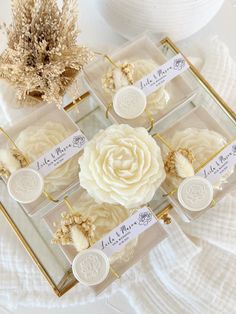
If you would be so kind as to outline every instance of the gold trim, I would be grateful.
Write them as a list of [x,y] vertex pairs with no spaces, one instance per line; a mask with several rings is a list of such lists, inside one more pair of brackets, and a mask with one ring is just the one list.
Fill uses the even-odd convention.
[[[20,152],[19,148],[17,147],[15,143],[12,139],[5,131],[2,127],[0,127],[0,131],[4,136],[13,146],[16,150]],[[25,156],[24,157],[25,159]],[[27,162],[28,164],[28,161]]]
[[110,271],[114,276],[115,277],[118,279],[122,278],[121,277],[114,269],[110,264]]
[[113,104],[111,102],[107,107],[105,114],[107,120],[109,117],[109,111],[113,108]]
[[[57,287],[59,292],[58,295],[57,293],[58,297],[61,297],[63,295],[77,284],[79,283],[73,275],[72,269],[69,269],[71,270],[67,271],[59,283]],[[72,280],[70,279],[71,277],[72,279]],[[70,280],[69,282],[67,281]]]
[[90,96],[90,92],[88,91],[86,92],[79,97],[74,101],[70,103],[63,108],[66,112],[68,112],[74,109],[77,105]]
[[214,158],[222,151],[230,145],[235,141],[235,138],[225,144],[224,146],[213,154],[203,163],[197,168],[194,170],[197,172],[203,168],[208,162]]
[[236,118],[236,114],[226,103],[223,99],[208,82],[202,75],[199,71],[186,57],[181,51],[173,42],[170,38],[167,37],[162,40],[159,42],[163,45],[164,45],[168,44],[172,50],[176,53],[181,53],[184,57],[188,63],[190,67],[189,69],[205,88],[207,90],[211,93],[214,99],[215,100],[221,105],[228,116],[235,122]]
[[155,123],[154,119],[151,114],[146,108],[145,111],[145,112],[148,120],[150,124],[150,129],[149,127],[148,132],[152,132],[150,131],[152,130],[154,126],[154,121]]
[[2,213],[4,217],[12,228],[18,238],[23,246],[27,251],[30,256],[35,263],[38,268],[50,285],[53,289],[56,294],[58,295],[60,292],[57,288],[57,286],[48,273],[33,250],[32,249],[24,237],[21,232],[12,219],[5,208],[1,202],[0,204],[0,210]]
[[170,151],[174,151],[174,150],[171,146],[159,133],[156,133],[152,135],[153,138],[158,137],[156,138],[160,140],[158,141],[161,141],[169,150]]
[[110,62],[114,67],[119,68],[119,67],[108,55],[101,52],[95,52],[93,53],[101,56],[102,56]]
[[[67,285],[66,282],[72,275],[73,277],[71,270],[66,273],[63,277],[61,281],[58,286],[54,282],[41,263],[39,259],[30,246],[17,227],[13,220],[12,220],[4,206],[0,202],[0,210],[6,219],[6,220],[12,228],[21,242],[24,247],[35,263],[42,274],[48,282],[58,297],[60,297],[66,293],[78,283],[78,282],[74,277]],[[206,89],[211,93],[214,98],[223,108],[228,116],[235,121],[236,119],[236,114],[232,110],[204,78],[199,72],[186,58],[186,59],[190,66],[190,70],[191,70],[193,74]],[[68,112],[77,106],[78,103],[87,98],[91,93],[87,92],[81,96],[73,102],[64,107],[64,110]],[[182,53],[169,38],[166,38],[161,41],[161,45],[166,45],[170,48],[176,53]],[[159,213],[155,216],[159,219],[165,220],[169,212],[172,208],[172,204],[169,204]]]
[[65,196],[63,202],[64,200],[64,202],[71,213],[74,214],[75,212],[75,210],[72,206],[68,199],[68,196]]
[[66,292],[67,294],[67,292],[78,284],[78,282],[73,276],[73,280],[66,285],[65,287],[60,289],[58,294],[56,295],[59,297],[63,296]]
[[171,217],[170,219],[169,214],[170,210],[174,207],[170,204],[168,204],[165,208],[161,210],[162,211],[156,214],[157,219],[162,220],[164,220],[162,221],[166,224],[170,224],[171,222]]

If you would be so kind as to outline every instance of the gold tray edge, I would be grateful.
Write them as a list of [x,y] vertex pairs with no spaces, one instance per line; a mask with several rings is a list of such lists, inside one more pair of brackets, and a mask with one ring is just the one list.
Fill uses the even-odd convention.
[[29,244],[26,240],[17,226],[8,213],[6,209],[3,205],[4,204],[0,203],[0,210],[4,217],[11,227],[19,240],[34,262],[44,277],[48,282],[53,289],[57,296],[60,292],[57,287],[57,286],[48,273],[33,250]]
[[[14,222],[11,218],[6,209],[1,202],[0,204],[0,210],[4,217],[11,227],[22,244],[44,277],[52,288],[55,294],[59,297],[63,295],[67,292],[78,283],[76,280],[71,282],[65,286],[61,289],[59,289],[46,270],[35,253],[30,246]],[[214,97],[222,106],[226,111],[229,116],[235,120],[236,120],[236,114],[225,102],[213,88],[204,78],[198,70],[190,63],[186,57],[185,57],[189,64],[190,65],[190,69],[204,86],[209,90]],[[91,94],[88,92],[86,92],[73,102],[64,107],[64,110],[69,111],[75,107],[78,103],[89,96]],[[174,43],[167,37],[160,41],[161,44],[166,44],[170,46],[176,53],[182,53]],[[173,206],[170,204],[164,208],[161,212],[157,214],[157,219],[162,219],[166,217]],[[62,280],[66,280],[64,279],[71,274],[66,273]]]
[[212,95],[213,95],[215,100],[220,103],[225,110],[228,116],[229,115],[231,119],[232,117],[235,123],[236,121],[236,114],[227,104],[223,99],[209,83],[203,76],[200,72],[188,59],[182,52],[174,43],[170,38],[167,37],[163,39],[160,42],[162,45],[167,44],[172,48],[174,52],[182,54],[188,63],[190,67],[191,72],[195,73],[194,74],[205,88],[209,90]]

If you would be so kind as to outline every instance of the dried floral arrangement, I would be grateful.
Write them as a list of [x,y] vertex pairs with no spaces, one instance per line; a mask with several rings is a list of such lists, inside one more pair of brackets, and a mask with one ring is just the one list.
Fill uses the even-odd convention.
[[[62,219],[61,221],[61,225],[56,231],[53,238],[52,243],[56,244],[69,245],[74,245],[78,252],[82,250],[87,249],[94,241],[94,234],[95,226],[92,222],[90,218],[85,217],[78,212],[68,213],[64,211],[61,215]],[[55,225],[56,228],[56,224]]]
[[194,175],[194,170],[192,165],[193,163],[194,157],[192,152],[186,148],[180,148],[176,150],[174,150],[169,152],[164,163],[166,172],[167,173],[171,175],[176,177],[183,178],[189,177]]
[[13,22],[9,27],[5,28],[8,45],[4,52],[0,56],[0,78],[4,79],[16,88],[18,101],[23,105],[28,105],[35,101],[55,102],[60,106],[62,102],[62,98],[67,88],[74,80],[85,64],[91,60],[93,55],[89,49],[83,46],[78,46],[77,43],[79,32],[77,25],[78,14],[76,0],[64,0],[61,9],[57,5],[56,0],[12,0],[12,8]]
[[7,178],[15,171],[21,168],[23,168],[27,166],[28,165],[28,161],[27,160],[24,156],[18,149],[14,148],[9,148],[11,149],[0,149],[0,176],[6,177]]

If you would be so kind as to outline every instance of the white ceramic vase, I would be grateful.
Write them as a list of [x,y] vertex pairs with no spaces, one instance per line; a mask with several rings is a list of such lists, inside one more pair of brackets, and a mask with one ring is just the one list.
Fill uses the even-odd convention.
[[157,34],[168,35],[172,39],[176,41],[184,39],[190,36],[198,31],[208,23],[215,15],[223,4],[224,0],[97,0],[98,9],[103,17],[113,29],[124,37],[128,39],[145,31],[149,31]]

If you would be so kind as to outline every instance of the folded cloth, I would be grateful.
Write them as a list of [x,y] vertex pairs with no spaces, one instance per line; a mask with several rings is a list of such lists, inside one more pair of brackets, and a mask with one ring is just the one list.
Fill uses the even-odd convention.
[[[182,314],[187,313],[201,314],[234,313],[236,305],[235,292],[236,286],[234,276],[236,269],[236,256],[202,240],[192,239],[201,249],[190,261],[174,269],[159,269],[158,260],[156,258],[156,265],[139,284],[135,283],[127,291],[130,295],[130,303],[135,309],[137,313],[147,314],[162,313],[167,313]],[[154,252],[150,255],[155,258]]]
[[196,237],[208,242],[220,248],[230,252],[236,255],[236,196],[236,187],[233,193],[227,196],[218,204],[214,207],[209,209],[206,213],[191,223],[185,223],[181,222],[180,224],[185,233],[192,237]]
[[[167,314],[202,314],[233,313],[236,307],[235,290],[236,286],[235,275],[236,269],[235,242],[236,201],[233,194],[228,196],[218,204],[216,208],[212,208],[195,221],[188,224],[182,222],[175,212],[172,213],[172,224],[164,226],[170,237],[159,244],[156,248],[110,287],[99,298],[108,297],[120,289],[126,296],[137,313],[148,314],[162,313]],[[88,302],[94,300],[94,296],[90,289],[78,285],[60,299],[56,298],[38,270],[21,246],[1,216],[0,221],[1,236],[0,241],[0,305],[10,309],[15,308],[19,305],[25,306],[60,307]],[[222,42],[214,38],[210,46],[202,72],[228,103],[234,106],[236,98],[236,66],[229,54],[228,50]],[[220,67],[221,76],[217,75]]]

